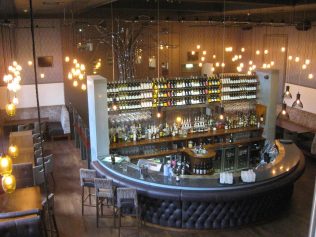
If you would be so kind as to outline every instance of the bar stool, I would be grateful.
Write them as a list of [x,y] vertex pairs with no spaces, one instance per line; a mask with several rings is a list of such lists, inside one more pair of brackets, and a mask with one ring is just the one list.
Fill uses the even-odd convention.
[[[115,226],[115,198],[114,194],[113,181],[110,179],[99,178],[95,178],[94,181],[95,188],[96,202],[96,211],[97,227],[99,227],[99,218],[101,217],[105,217],[107,216],[103,215],[103,210],[104,202],[106,199],[106,204],[108,208],[112,205],[112,215],[107,215],[113,217],[113,226]],[[101,216],[99,216],[99,208],[101,211]],[[110,201],[110,206],[109,204]]]
[[[119,231],[119,237],[120,237],[121,220],[122,214],[125,216],[132,216],[136,217],[137,221],[137,227],[138,237],[139,235],[139,229],[140,219],[138,203],[137,193],[136,189],[132,188],[117,188],[117,203],[119,222],[119,227],[118,225]],[[121,226],[124,227],[134,227],[132,226]]]
[[[80,185],[82,188],[82,200],[81,204],[82,208],[82,215],[84,215],[84,206],[96,207],[93,204],[92,206],[91,197],[93,194],[91,194],[91,188],[94,188],[94,178],[96,178],[96,171],[94,170],[80,168]],[[89,195],[85,196],[85,187],[89,188],[88,189],[88,194]],[[89,200],[89,204],[86,204],[85,202],[88,198]]]
[[46,197],[42,203],[42,207],[44,211],[44,223],[46,223],[48,219],[49,220],[48,227],[49,228],[45,230],[48,231],[52,234],[49,236],[53,236],[53,233],[55,233],[57,237],[59,237],[59,232],[55,216],[54,209],[54,195],[52,192],[48,197],[48,201],[47,201]]

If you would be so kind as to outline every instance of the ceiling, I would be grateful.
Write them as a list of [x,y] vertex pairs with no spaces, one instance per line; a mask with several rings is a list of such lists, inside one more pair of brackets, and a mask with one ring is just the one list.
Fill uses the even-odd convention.
[[[160,20],[177,20],[182,19],[186,21],[222,21],[225,8],[225,19],[233,21],[248,21],[293,22],[305,19],[316,21],[316,0],[226,0],[225,2],[221,0],[126,0],[33,0],[33,10],[36,18],[42,18],[68,18],[72,17],[77,18],[106,18],[111,16],[111,8],[115,17],[128,20],[146,18],[156,20],[159,8],[159,16]],[[2,19],[15,18],[29,17],[29,8],[27,0],[0,0],[0,14]]]

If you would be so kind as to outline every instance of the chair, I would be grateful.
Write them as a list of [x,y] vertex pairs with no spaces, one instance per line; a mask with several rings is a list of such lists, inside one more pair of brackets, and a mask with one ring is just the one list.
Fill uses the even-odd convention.
[[25,124],[23,125],[18,125],[18,131],[24,131],[31,130],[31,125],[29,124]]
[[34,151],[40,149],[41,149],[41,142],[37,142],[39,143],[34,143],[33,148],[34,146]]
[[47,128],[46,122],[41,122],[41,127],[39,126],[39,123],[38,122],[34,122],[34,126],[33,133],[34,134],[40,133],[40,129],[41,128],[41,134],[42,132],[43,138],[45,136]]
[[53,155],[51,154],[49,155],[48,155],[42,158],[43,157],[37,158],[36,162],[37,164],[37,165],[41,166],[43,161],[42,161],[44,158],[44,162],[46,175],[50,174],[51,178],[52,178],[54,187],[55,187],[55,179],[53,174],[54,160]]
[[44,184],[45,180],[44,172],[42,168],[42,166],[34,166],[33,169],[33,175],[34,185],[37,186],[37,185],[39,186]]
[[42,157],[43,153],[41,148],[34,151],[34,157],[36,161],[38,157],[39,158]]
[[42,237],[46,235],[42,227],[43,227],[41,217],[41,212],[37,209],[33,209],[35,210],[30,210],[17,212],[3,213],[0,214],[0,219],[9,219],[0,223],[0,232],[1,236],[8,237]]
[[52,192],[48,197],[48,202],[46,198],[45,198],[42,203],[42,207],[44,211],[44,218],[43,218],[45,222],[44,223],[50,222],[49,223],[45,225],[49,227],[46,230],[52,234],[49,236],[53,236],[53,233],[55,233],[57,237],[59,236],[59,232],[55,216],[54,209],[54,195]]
[[13,164],[12,174],[15,176],[16,180],[16,188],[22,188],[34,186],[34,181],[33,174],[32,163],[21,163],[19,164]]
[[[96,171],[94,170],[80,168],[80,185],[82,188],[82,192],[81,196],[82,200],[81,203],[82,211],[82,215],[84,215],[84,206],[96,207],[93,204],[92,206],[91,197],[93,194],[91,194],[91,188],[94,188],[94,178],[96,178]],[[85,196],[85,187],[89,188],[88,189],[88,194],[89,195]],[[89,199],[89,204],[86,204],[86,200]]]
[[[105,217],[103,214],[103,210],[104,202],[106,199],[106,203],[107,207],[113,206],[112,207],[112,215],[110,215],[113,219],[113,226],[115,226],[115,199],[113,185],[113,181],[109,179],[99,178],[95,178],[94,181],[95,188],[96,204],[96,211],[97,227],[99,227],[99,208],[101,211],[101,217]],[[111,205],[108,205],[110,201]]]
[[[122,215],[127,216],[133,216],[137,218],[137,226],[138,236],[139,234],[139,229],[140,219],[138,203],[137,193],[136,189],[132,188],[117,188],[117,203],[119,222],[119,227],[118,225],[119,231],[119,237],[120,237],[121,219]],[[121,226],[124,227],[133,227],[131,226]]]

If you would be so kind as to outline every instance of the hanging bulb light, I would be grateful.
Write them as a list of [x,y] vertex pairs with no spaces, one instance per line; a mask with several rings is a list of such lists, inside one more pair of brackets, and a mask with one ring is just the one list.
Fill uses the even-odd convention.
[[195,47],[199,50],[201,46],[199,45],[198,45]]
[[245,48],[243,46],[241,49],[241,52],[245,52]]
[[202,63],[201,62],[197,65],[200,67],[202,67]]
[[266,66],[268,69],[272,67],[270,66],[272,65],[268,64]]
[[266,67],[267,69],[267,64],[265,62],[262,67],[265,69]]
[[74,81],[73,82],[73,86],[76,87],[78,86],[78,81],[76,80]]
[[40,78],[43,78],[41,79],[45,78],[45,74],[43,73],[41,73],[40,76]]
[[283,95],[283,98],[287,98],[291,99],[292,97],[290,90],[290,86],[286,86],[286,89]]
[[76,60],[75,58],[73,61],[73,64],[77,64],[78,62],[77,58]]
[[299,57],[295,57],[295,62],[299,62],[300,60],[300,58]]
[[225,67],[225,63],[223,62],[222,61],[221,67],[224,68]]
[[11,174],[7,174],[2,177],[2,187],[4,191],[4,192],[9,193],[11,193],[15,191],[16,187],[16,181],[15,177]]
[[242,59],[242,55],[238,55],[238,59]]
[[81,90],[84,91],[86,91],[87,87],[86,89],[86,84],[83,83],[81,86]]
[[68,79],[71,80],[73,79],[73,76],[71,72],[69,72],[68,75]]
[[191,54],[194,55],[195,55],[195,51],[192,51]]
[[202,52],[204,56],[205,54],[206,56],[207,52],[205,50]]
[[252,65],[253,70],[256,69],[256,65]]
[[285,47],[281,47],[281,52],[285,52],[286,50],[286,48]]
[[265,49],[264,52],[265,56],[266,55],[269,53],[268,49]]
[[275,64],[274,60],[273,62],[272,60],[270,63],[271,66],[274,66]]
[[18,105],[19,103],[19,101],[17,97],[15,95],[12,100],[12,102],[14,105]]
[[278,116],[278,118],[289,119],[289,115],[286,109],[287,107],[287,105],[284,101],[282,104],[282,109],[278,115],[277,118]]
[[30,59],[28,62],[29,67],[30,66],[34,65],[33,64],[33,63]]
[[19,153],[18,152],[18,147],[15,145],[10,145],[8,149],[8,155],[9,153],[10,157],[15,158],[17,157]]
[[310,59],[306,59],[305,62],[306,65],[309,65],[311,61]]
[[216,55],[214,53],[212,57],[214,58],[212,59],[216,59]]
[[2,175],[2,176],[7,174],[11,174],[12,172],[12,159],[7,155],[2,155],[0,158],[0,175]]
[[260,55],[260,50],[256,50],[256,55]]
[[308,79],[313,79],[314,75],[313,77],[313,74],[310,73],[308,76]]
[[240,67],[243,68],[244,67],[244,63],[240,63]]
[[16,106],[12,103],[10,103],[6,105],[6,112],[8,116],[14,116],[16,112]]
[[158,106],[157,109],[156,117],[159,118],[161,118],[162,117],[161,108],[162,107]]
[[249,63],[249,65],[252,65],[253,63],[254,62],[250,60]]
[[226,47],[225,50],[227,52],[232,52],[233,51],[233,47]]
[[216,62],[215,66],[218,67],[220,66],[220,63],[218,62]]
[[239,65],[237,68],[238,73],[239,72],[243,71],[242,70],[242,69]]
[[65,58],[65,62],[69,62],[70,60],[69,56],[66,56]]
[[179,115],[176,119],[177,124],[178,123],[181,123],[182,121],[182,119]]
[[290,62],[293,58],[294,57],[290,55],[289,57],[288,55],[288,60],[290,60]]
[[201,61],[205,62],[203,61],[205,61],[205,57],[201,57]]
[[303,105],[300,98],[300,93],[298,92],[295,100],[292,105],[293,108],[303,108]]
[[302,65],[302,70],[305,70],[307,67],[307,65],[305,64]]

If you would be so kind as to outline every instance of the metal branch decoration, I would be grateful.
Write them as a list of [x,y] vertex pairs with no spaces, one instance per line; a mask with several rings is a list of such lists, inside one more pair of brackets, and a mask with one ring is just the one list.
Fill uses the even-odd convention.
[[135,63],[136,59],[137,51],[140,47],[141,41],[140,36],[144,28],[144,23],[140,23],[136,24],[132,23],[122,23],[118,20],[115,20],[115,30],[113,26],[113,31],[106,26],[103,21],[100,23],[94,26],[101,35],[103,41],[107,44],[112,47],[113,42],[114,59],[117,65],[118,69],[118,79],[121,80],[127,80],[125,81],[133,80],[135,76]]

